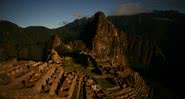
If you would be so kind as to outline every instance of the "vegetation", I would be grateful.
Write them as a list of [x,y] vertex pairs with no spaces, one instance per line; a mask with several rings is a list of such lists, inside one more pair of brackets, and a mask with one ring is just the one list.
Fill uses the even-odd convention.
[[91,75],[99,75],[91,70],[86,69],[84,65],[76,62],[74,58],[76,57],[72,57],[66,56],[68,57],[64,57],[62,67],[63,65],[64,71],[69,72],[75,71],[80,72]]
[[97,83],[101,85],[102,85],[103,89],[104,87],[105,89],[114,87],[115,85],[116,84],[112,83],[106,79],[98,78],[94,78]]

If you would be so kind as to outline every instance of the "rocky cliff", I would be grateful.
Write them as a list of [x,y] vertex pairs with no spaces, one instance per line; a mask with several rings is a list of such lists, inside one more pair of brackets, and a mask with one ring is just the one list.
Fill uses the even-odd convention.
[[124,56],[122,52],[122,43],[120,39],[120,33],[116,27],[110,22],[104,14],[103,12],[97,12],[93,17],[89,19],[87,31],[88,32],[87,34],[86,43],[89,49],[92,49],[92,53],[94,53],[97,58],[102,59],[110,59],[111,63],[117,63],[115,62],[121,63],[121,61],[123,65],[126,65],[126,59],[124,59]]

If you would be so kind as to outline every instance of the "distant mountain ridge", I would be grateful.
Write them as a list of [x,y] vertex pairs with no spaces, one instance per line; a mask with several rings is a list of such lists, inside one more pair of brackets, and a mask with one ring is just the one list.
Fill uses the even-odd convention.
[[[182,33],[179,33],[183,31],[184,31],[182,27],[184,24],[184,19],[185,15],[177,12],[178,11],[155,11],[151,13],[144,13],[128,16],[108,16],[107,18],[117,27],[119,31],[123,31],[126,33],[127,37],[127,44],[129,44],[130,45],[126,47],[131,50],[132,46],[128,43],[135,42],[139,44],[138,39],[146,40],[154,42],[158,44],[159,42],[161,43],[157,46],[160,48],[164,47],[163,45],[168,43],[169,42],[174,38],[172,37],[181,38],[177,40],[182,40]],[[11,36],[9,37],[15,44],[17,46],[21,46],[24,41],[25,45],[44,43],[45,42],[51,37],[51,35],[55,34],[59,35],[64,43],[68,43],[73,40],[84,39],[88,31],[87,29],[88,27],[88,22],[89,18],[81,18],[83,19],[78,19],[71,23],[65,25],[65,26],[54,29],[49,29],[45,27],[41,26],[32,26],[24,28],[22,28],[15,24],[7,21],[0,21],[0,28],[1,42],[7,41],[4,38],[9,39],[5,36]],[[178,35],[177,36],[174,32],[178,31]],[[162,48],[166,51],[168,49]],[[148,46],[146,44],[142,46]]]
[[[185,15],[177,12],[178,11],[155,11],[151,13],[144,13],[128,16],[108,16],[108,19],[117,27],[119,31],[123,31],[126,33],[127,37],[127,44],[129,44],[128,49],[133,50],[131,45],[129,43],[133,42],[133,44],[138,41],[138,39],[146,40],[162,44],[157,47],[162,48],[164,44],[168,43],[170,41],[169,38],[179,36],[176,38],[182,38],[182,36],[180,33],[177,35],[171,32],[169,37],[168,35],[169,29],[175,32],[177,30],[180,32],[184,30],[180,27],[177,26],[183,26],[184,19]],[[50,35],[56,34],[60,36],[63,42],[68,43],[73,40],[84,39],[88,31],[87,28],[89,18],[81,18],[83,19],[78,19],[71,23],[65,25],[65,26],[54,29],[49,29],[45,27],[39,26],[32,26],[24,28],[22,28],[13,23],[6,21],[0,21],[0,26],[1,38],[2,36],[1,43],[7,41],[3,38],[9,39],[5,36],[9,36],[9,37],[16,46],[21,46],[24,41],[25,45],[44,43],[45,42],[52,36]],[[150,46],[146,44],[142,46]],[[134,40],[133,38],[135,38],[135,42]],[[175,24],[177,25],[172,25]],[[12,34],[14,33],[15,35]]]

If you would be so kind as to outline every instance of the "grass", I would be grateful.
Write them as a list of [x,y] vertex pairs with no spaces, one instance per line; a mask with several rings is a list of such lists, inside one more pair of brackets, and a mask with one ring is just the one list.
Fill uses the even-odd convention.
[[84,73],[90,75],[98,75],[95,73],[91,71],[93,70],[89,70],[83,67],[85,66],[81,65],[83,64],[75,63],[72,57],[65,57],[63,61],[63,65],[64,71],[69,72],[76,71],[82,73]]
[[115,86],[115,85],[108,81],[108,80],[100,78],[94,78],[96,82],[97,80],[98,85],[99,84],[104,88],[110,88]]

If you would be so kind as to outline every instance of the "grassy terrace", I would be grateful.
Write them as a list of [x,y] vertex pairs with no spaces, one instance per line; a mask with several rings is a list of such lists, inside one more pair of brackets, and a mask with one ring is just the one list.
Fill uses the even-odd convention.
[[[70,72],[75,71],[87,74],[92,75],[99,75],[95,72],[93,72],[93,70],[86,69],[85,67],[88,67],[83,64],[81,64],[74,61],[77,60],[73,58],[68,56],[68,57],[63,58],[63,62],[62,65],[65,72]],[[89,66],[93,66],[93,65],[90,61],[88,65]]]

